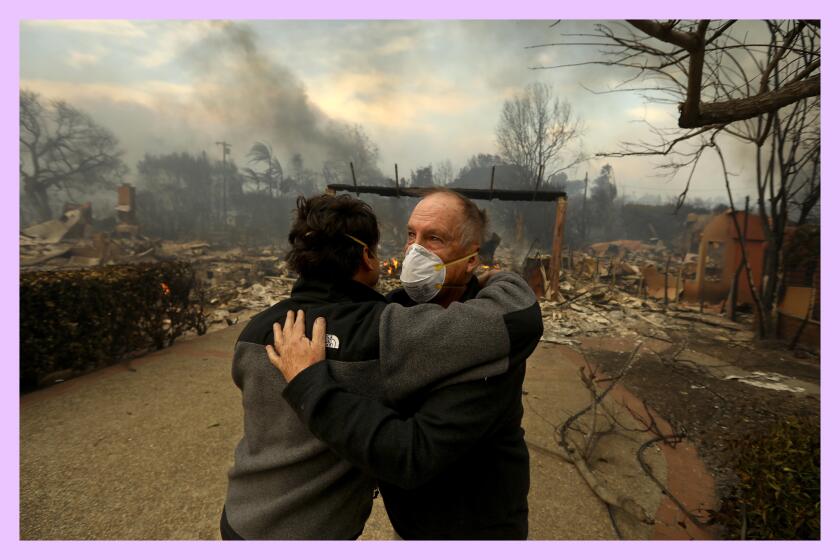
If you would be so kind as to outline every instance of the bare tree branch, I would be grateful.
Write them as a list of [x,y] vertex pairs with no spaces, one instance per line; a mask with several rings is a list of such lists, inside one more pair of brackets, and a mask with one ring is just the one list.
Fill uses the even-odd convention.
[[700,103],[699,114],[693,119],[682,112],[679,121],[680,128],[691,128],[716,124],[725,124],[740,120],[750,119],[782,108],[803,99],[820,95],[820,74],[809,78],[793,82],[781,87],[777,90],[741,99],[715,103]]
[[671,26],[661,24],[653,20],[628,20],[629,23],[646,34],[668,43],[675,45],[687,51],[691,51],[702,46],[697,34],[683,32],[676,30]]

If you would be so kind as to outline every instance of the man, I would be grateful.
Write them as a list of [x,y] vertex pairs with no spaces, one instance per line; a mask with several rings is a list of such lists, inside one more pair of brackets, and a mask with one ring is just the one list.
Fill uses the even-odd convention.
[[[343,460],[313,436],[282,396],[290,389],[266,356],[266,345],[273,343],[277,330],[273,326],[291,311],[302,310],[311,318],[325,317],[330,329],[326,333],[321,320],[318,327],[327,343],[324,352],[331,369],[330,382],[341,389],[389,403],[401,402],[427,387],[476,379],[507,377],[510,355],[524,352],[520,338],[538,338],[543,324],[532,292],[522,280],[511,273],[495,275],[472,301],[443,308],[435,305],[406,307],[389,303],[374,290],[380,268],[375,254],[380,235],[376,218],[367,204],[350,196],[299,198],[296,218],[289,235],[288,264],[301,275],[290,297],[254,317],[242,332],[234,350],[233,377],[243,396],[244,436],[237,446],[220,526],[225,539],[350,539],[358,537],[372,508],[373,477]],[[510,333],[509,315],[517,316],[517,336]],[[313,332],[312,320],[304,327],[299,321],[301,332]],[[435,462],[424,462],[424,469],[438,468]]]
[[[538,342],[541,332],[528,332],[519,326],[540,310],[537,303],[505,316],[512,348],[506,374],[478,379],[449,381],[397,400],[392,409],[377,401],[345,390],[332,378],[318,340],[309,341],[297,321],[288,320],[283,330],[275,332],[275,347],[267,349],[270,358],[289,383],[283,395],[315,435],[348,461],[377,477],[388,515],[398,535],[406,539],[527,539],[528,528],[529,457],[521,424],[522,413],[521,395],[526,360]],[[476,256],[485,226],[483,216],[473,202],[452,191],[435,189],[417,204],[407,224],[406,260],[401,278],[405,285],[388,298],[411,308],[424,308],[417,302],[430,301],[450,310],[479,295],[479,285],[473,273],[478,263]],[[444,367],[450,356],[428,353],[428,360]],[[427,332],[429,343],[437,333]]]

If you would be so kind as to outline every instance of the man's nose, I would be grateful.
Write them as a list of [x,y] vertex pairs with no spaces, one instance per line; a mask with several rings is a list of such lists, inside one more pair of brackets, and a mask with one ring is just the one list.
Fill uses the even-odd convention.
[[421,239],[417,241],[417,243],[429,251],[433,253],[437,254],[435,250],[432,249],[428,240],[425,239]]

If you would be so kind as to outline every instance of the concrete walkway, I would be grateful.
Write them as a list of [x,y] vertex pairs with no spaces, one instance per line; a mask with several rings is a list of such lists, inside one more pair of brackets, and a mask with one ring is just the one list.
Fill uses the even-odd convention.
[[[218,520],[226,489],[226,477],[242,427],[241,395],[231,380],[230,367],[233,346],[243,324],[176,342],[172,347],[22,396],[20,411],[21,440],[20,539],[218,539]],[[553,432],[571,413],[585,406],[589,398],[579,379],[578,364],[566,347],[542,343],[530,360],[523,399],[526,411],[523,423],[531,450],[530,539],[617,539],[605,506],[593,494],[573,466],[558,458]],[[648,436],[639,435],[638,442],[610,435],[601,442],[595,461],[601,475],[617,488],[633,496],[647,511],[656,512],[662,504],[662,494],[635,464],[635,447]],[[392,531],[379,498],[362,539],[391,539]],[[658,538],[654,527],[641,525],[619,513],[617,522],[624,538]],[[665,457],[657,450],[649,450],[647,457],[660,481],[668,478]]]

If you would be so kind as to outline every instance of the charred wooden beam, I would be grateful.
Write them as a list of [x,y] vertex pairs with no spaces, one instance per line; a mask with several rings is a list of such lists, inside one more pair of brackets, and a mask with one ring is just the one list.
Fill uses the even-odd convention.
[[[556,201],[560,199],[566,199],[566,193],[562,191],[539,191],[535,193],[530,191],[499,189],[487,190],[489,189],[455,188],[449,188],[471,199],[482,200],[526,201],[547,202]],[[392,187],[372,186],[360,185],[356,186],[343,184],[331,184],[326,187],[327,191],[338,192],[346,191],[363,194],[372,194],[389,197],[408,196],[421,197],[427,189],[415,187],[399,189]]]
[[565,196],[557,199],[554,234],[553,235],[552,252],[550,264],[550,271],[549,280],[552,297],[557,298],[560,266],[565,225],[565,218],[567,202]]

